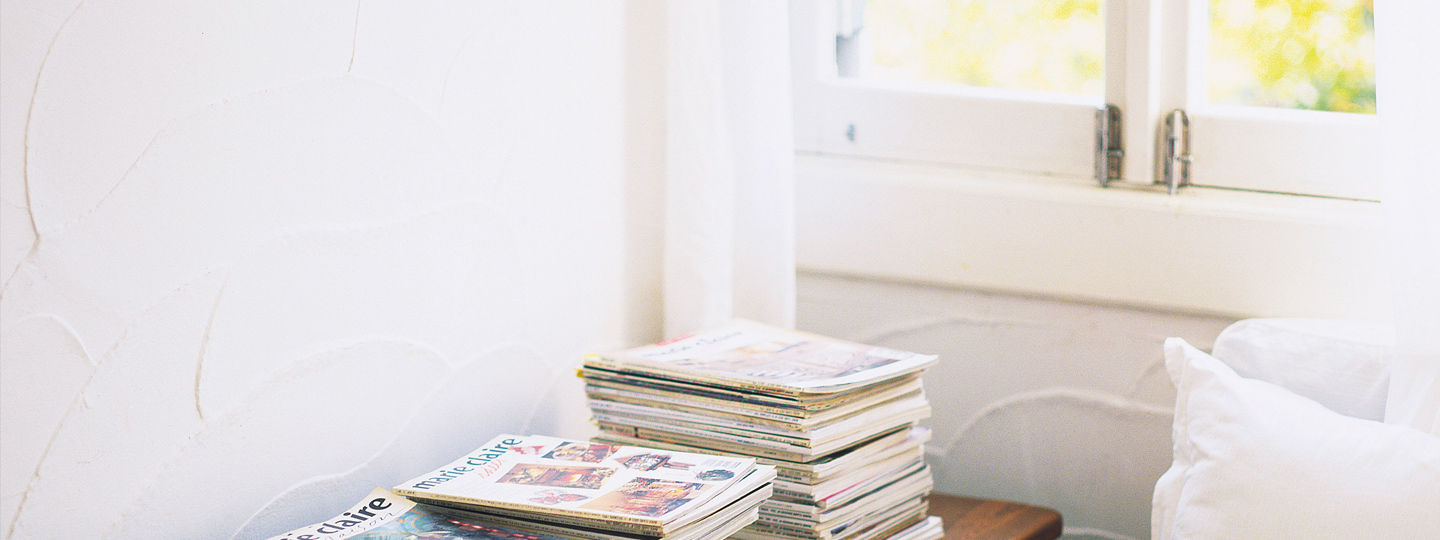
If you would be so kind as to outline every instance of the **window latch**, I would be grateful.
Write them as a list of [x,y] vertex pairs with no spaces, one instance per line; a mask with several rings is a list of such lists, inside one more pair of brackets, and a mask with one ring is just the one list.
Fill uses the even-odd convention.
[[[1182,109],[1175,109],[1164,117],[1162,134],[1162,169],[1160,177],[1155,179],[1151,185],[1164,186],[1169,194],[1174,195],[1180,188],[1191,185],[1190,178],[1191,152],[1188,114]],[[1112,104],[1096,110],[1095,137],[1094,178],[1102,188],[1117,182],[1122,182],[1122,167],[1124,155],[1121,126],[1122,115],[1118,107]]]
[[1101,187],[1107,187],[1111,181],[1120,180],[1124,153],[1122,145],[1121,118],[1121,111],[1116,105],[1110,104],[1096,110],[1095,178]]
[[1166,185],[1169,194],[1174,195],[1182,187],[1190,185],[1190,167],[1191,161],[1189,123],[1188,116],[1183,109],[1176,109],[1165,117],[1164,126],[1165,144],[1164,142],[1163,178],[1156,182]]

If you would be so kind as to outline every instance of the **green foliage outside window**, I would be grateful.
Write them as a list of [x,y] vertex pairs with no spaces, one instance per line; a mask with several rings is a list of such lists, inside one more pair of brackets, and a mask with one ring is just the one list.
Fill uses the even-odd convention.
[[1210,57],[1208,66],[1209,98],[1212,103],[1267,106],[1358,113],[1375,113],[1373,2],[1366,0],[1212,0]]
[[1098,0],[870,0],[866,6],[865,23],[873,38],[875,78],[948,83],[1011,89],[1072,93],[1099,96],[1103,94],[1104,39]]
[[[864,14],[873,49],[873,60],[866,77],[888,80],[932,82],[1101,96],[1103,92],[1104,37],[1099,0],[869,0]],[[1373,5],[1371,0],[1212,0],[1208,66],[1208,98],[1214,103],[1366,113],[1375,111],[1373,35]]]

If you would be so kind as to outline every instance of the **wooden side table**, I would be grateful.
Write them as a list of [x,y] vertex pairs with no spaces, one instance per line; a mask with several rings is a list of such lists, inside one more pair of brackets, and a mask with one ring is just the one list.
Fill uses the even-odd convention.
[[972,498],[963,496],[933,493],[929,497],[929,514],[942,517],[945,533],[944,540],[1052,540],[1062,535],[1062,516],[1055,510],[1012,502]]

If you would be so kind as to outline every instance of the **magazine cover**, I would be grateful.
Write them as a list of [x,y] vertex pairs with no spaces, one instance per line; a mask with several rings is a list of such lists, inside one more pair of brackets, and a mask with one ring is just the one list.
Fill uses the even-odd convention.
[[584,360],[585,367],[639,373],[733,386],[754,390],[796,395],[837,392],[890,379],[903,374],[921,371],[936,362],[936,356],[871,346],[765,325],[740,318],[719,328],[651,345],[603,355],[588,355]]
[[659,534],[700,517],[688,514],[756,467],[754,459],[621,446],[540,436],[500,435],[486,445],[445,466],[395,487],[395,493],[427,502],[614,530]]
[[559,537],[520,531],[443,513],[416,503],[382,488],[376,488],[358,504],[332,519],[272,537],[268,540],[568,540]]

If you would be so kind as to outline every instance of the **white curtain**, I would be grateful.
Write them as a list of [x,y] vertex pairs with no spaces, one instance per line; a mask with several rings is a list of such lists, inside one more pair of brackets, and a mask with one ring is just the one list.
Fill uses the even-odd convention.
[[787,2],[698,0],[667,3],[667,111],[664,273],[665,331],[667,337],[716,325],[734,316],[786,327],[794,325],[795,300],[793,151]]
[[1440,18],[1440,3],[1413,1],[1376,2],[1377,100],[1382,126],[1384,155],[1378,168],[1385,182],[1384,200],[1397,334],[1397,350],[1388,397],[1386,422],[1408,425],[1440,436],[1440,176],[1437,161],[1440,157],[1440,63],[1440,33],[1433,27]]

